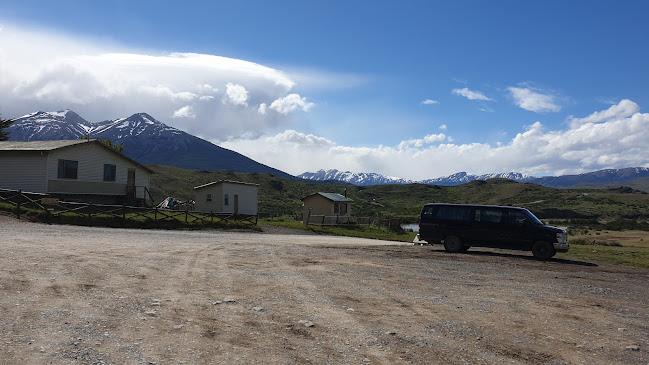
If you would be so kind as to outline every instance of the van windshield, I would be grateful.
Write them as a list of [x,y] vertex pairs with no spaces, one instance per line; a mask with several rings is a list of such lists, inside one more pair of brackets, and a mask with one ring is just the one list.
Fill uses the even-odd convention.
[[544,225],[540,220],[529,211],[527,210],[525,210],[525,211],[529,217],[531,223],[535,225]]

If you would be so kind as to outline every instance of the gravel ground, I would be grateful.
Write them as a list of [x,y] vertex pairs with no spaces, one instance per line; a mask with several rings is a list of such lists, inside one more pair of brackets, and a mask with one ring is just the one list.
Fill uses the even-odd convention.
[[0,345],[0,364],[347,364],[649,364],[649,271],[555,259],[546,263],[534,260],[530,254],[485,249],[450,255],[437,246],[407,246],[383,241],[278,232],[274,234],[235,232],[135,230],[49,225],[18,221],[0,216]]

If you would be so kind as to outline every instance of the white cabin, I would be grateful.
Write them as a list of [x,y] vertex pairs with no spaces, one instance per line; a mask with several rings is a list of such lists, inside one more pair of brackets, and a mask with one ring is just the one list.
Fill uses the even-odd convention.
[[114,204],[119,203],[133,204],[148,200],[149,196],[150,177],[152,170],[96,140],[54,140],[56,141],[0,142],[0,188],[27,192],[46,193],[66,199]]
[[195,210],[201,212],[225,213],[249,215],[257,215],[258,211],[258,184],[222,180],[195,187]]

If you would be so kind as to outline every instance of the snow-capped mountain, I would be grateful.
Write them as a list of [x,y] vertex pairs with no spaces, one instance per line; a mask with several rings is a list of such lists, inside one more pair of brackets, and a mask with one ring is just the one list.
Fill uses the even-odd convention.
[[228,170],[240,172],[250,172],[269,173],[288,178],[295,178],[279,170],[266,166],[236,152],[215,145],[209,142],[180,130],[166,125],[145,113],[134,114],[129,117],[95,123],[87,121],[72,111],[64,110],[57,112],[36,112],[17,118],[6,131],[10,133],[9,140],[16,141],[27,141],[76,139],[89,133],[90,137],[96,139],[105,138],[117,144],[125,143],[124,154],[144,164],[160,164],[185,168],[209,170]]
[[65,110],[57,112],[44,112],[40,111],[28,114],[17,119],[7,130],[10,134],[10,140],[17,141],[51,140],[74,139],[87,133],[94,128],[96,124],[88,122],[77,114],[69,110]]
[[485,180],[495,178],[502,178],[514,180],[520,182],[530,182],[535,179],[535,177],[513,172],[476,175],[469,174],[465,172],[461,172],[444,177],[429,179],[418,181],[420,183],[434,185],[444,185],[448,186],[464,184],[476,180]]
[[422,180],[412,180],[395,177],[390,177],[376,173],[356,173],[347,171],[343,172],[336,169],[324,170],[322,169],[314,173],[310,172],[306,172],[297,176],[306,180],[323,181],[340,181],[361,186],[417,183],[435,185],[458,185],[470,182],[476,180],[484,180],[492,178],[505,178],[523,182],[526,182],[534,177],[512,172],[505,173],[478,175],[472,175],[465,172],[461,172],[445,177]]
[[361,186],[417,183],[435,185],[451,186],[464,184],[476,180],[485,180],[495,178],[502,178],[514,180],[520,182],[527,182],[554,188],[568,187],[583,183],[597,184],[629,181],[638,178],[649,177],[649,168],[637,167],[618,169],[609,169],[575,175],[535,177],[514,172],[477,175],[460,172],[449,176],[416,181],[385,176],[375,173],[368,173],[358,174],[351,172],[341,172],[337,170],[320,170],[314,173],[303,173],[297,177],[317,181],[341,181]]
[[325,170],[322,169],[314,173],[307,172],[297,176],[305,180],[324,181],[340,181],[360,186],[375,185],[402,184],[406,184],[413,183],[413,181],[405,179],[390,177],[375,173],[355,173],[347,171],[343,172],[335,169]]

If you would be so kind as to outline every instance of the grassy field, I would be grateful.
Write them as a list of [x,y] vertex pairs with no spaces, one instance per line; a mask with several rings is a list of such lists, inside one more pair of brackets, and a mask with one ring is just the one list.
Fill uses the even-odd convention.
[[618,264],[629,266],[644,268],[649,268],[649,232],[645,231],[611,231],[585,230],[574,236],[569,236],[570,252],[563,254],[558,254],[557,257],[564,258],[568,258],[599,263]]

